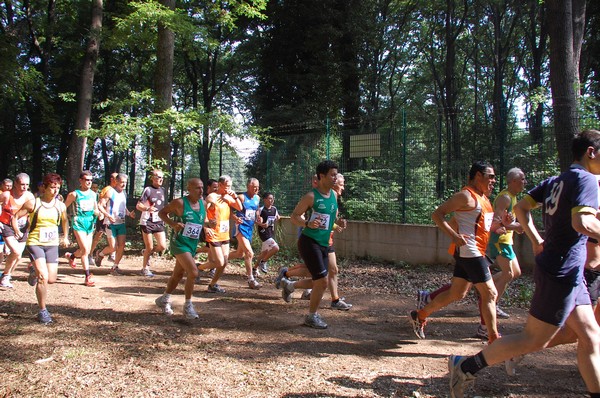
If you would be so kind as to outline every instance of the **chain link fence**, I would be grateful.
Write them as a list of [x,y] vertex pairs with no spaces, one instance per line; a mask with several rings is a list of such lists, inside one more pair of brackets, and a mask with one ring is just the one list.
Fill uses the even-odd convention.
[[[473,129],[462,133],[461,142],[468,143],[452,151],[450,134],[441,127],[446,124],[438,120],[429,131],[423,131],[421,120],[411,124],[411,120],[403,115],[392,120],[346,120],[342,122],[318,121],[272,128],[273,141],[267,146],[259,146],[248,161],[232,154],[223,157],[221,164],[212,161],[211,176],[217,177],[218,170],[233,177],[235,191],[244,191],[247,177],[259,178],[262,193],[269,191],[275,195],[275,203],[281,214],[289,215],[302,195],[311,190],[311,179],[317,164],[324,159],[331,159],[337,163],[346,180],[346,190],[340,204],[341,214],[351,220],[417,224],[431,224],[431,212],[444,200],[465,185],[470,166],[474,160],[487,160],[494,166],[498,179],[495,189],[496,193],[505,186],[504,175],[511,167],[519,167],[526,173],[529,189],[547,177],[559,173],[558,159],[552,126],[544,128],[534,141],[529,131],[516,128],[505,132],[503,137],[493,137],[489,131]],[[194,175],[190,169],[186,174]]]

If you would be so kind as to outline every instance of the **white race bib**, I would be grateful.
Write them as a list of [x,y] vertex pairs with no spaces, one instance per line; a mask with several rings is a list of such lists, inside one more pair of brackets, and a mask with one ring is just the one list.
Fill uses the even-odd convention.
[[255,220],[256,216],[256,211],[251,209],[246,209],[245,212],[245,218],[248,220]]
[[39,228],[39,239],[40,243],[49,243],[54,241],[58,239],[58,227],[43,227]]
[[224,233],[229,231],[229,220],[224,220],[219,223],[219,231],[220,233]]
[[268,216],[267,222],[267,226],[269,227],[274,225],[276,218],[275,216]]
[[93,211],[94,209],[94,205],[95,201],[93,200],[83,200],[79,202],[80,210],[84,212]]
[[493,220],[494,213],[486,213],[484,217],[484,227],[486,231],[490,231],[490,230]]
[[192,239],[199,239],[201,230],[202,230],[202,224],[198,224],[189,222],[187,222],[184,227],[182,234],[185,237]]
[[311,223],[315,219],[319,221],[319,225],[318,225],[317,229],[327,230],[330,222],[330,215],[316,212],[313,212],[310,219]]
[[152,222],[157,223],[162,222],[162,219],[159,217],[158,212],[152,212],[150,217]]

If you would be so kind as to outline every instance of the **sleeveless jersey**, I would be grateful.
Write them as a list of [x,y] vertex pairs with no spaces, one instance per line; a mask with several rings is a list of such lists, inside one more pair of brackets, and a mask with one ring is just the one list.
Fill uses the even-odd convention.
[[94,205],[97,200],[97,194],[91,190],[82,191],[80,190],[75,190],[76,198],[74,202],[75,209],[74,220],[74,224],[85,225],[94,223],[96,217],[94,214]]
[[316,219],[319,220],[319,228],[305,228],[302,230],[302,234],[315,240],[320,246],[327,247],[329,246],[330,233],[331,233],[335,219],[336,219],[338,206],[336,197],[333,190],[330,190],[329,197],[324,197],[317,189],[313,189],[314,199],[312,210],[313,210],[309,220],[311,222]]
[[252,234],[254,226],[256,219],[256,214],[259,207],[260,198],[257,194],[252,197],[248,197],[247,193],[243,193],[244,197],[244,200],[242,204],[242,211],[236,211],[236,215],[244,220],[244,221],[236,226],[239,232],[243,234],[248,240],[252,240]]
[[[2,207],[2,211],[0,214],[0,222],[7,225],[11,225],[11,221],[12,217],[17,210],[21,207],[16,201],[11,193],[9,193],[9,199],[8,203],[4,203]],[[26,215],[18,219],[18,226],[21,231],[24,231],[27,226],[27,221],[28,219]]]
[[193,210],[187,198],[188,197],[183,197],[183,217],[177,217],[176,220],[185,224],[185,228],[173,236],[170,247],[171,254],[174,255],[181,254],[187,252],[194,256],[196,253],[196,249],[199,241],[200,235],[206,215],[206,211],[202,200],[199,201],[199,211]]
[[458,224],[458,233],[466,236],[466,245],[459,247],[459,257],[468,258],[480,257],[485,255],[489,239],[489,232],[492,222],[494,213],[490,202],[487,197],[478,194],[470,187],[465,187],[462,189],[468,191],[471,196],[476,202],[476,207],[469,210],[460,210],[456,211],[454,216]]
[[111,224],[116,225],[125,223],[125,218],[127,210],[126,207],[126,196],[125,191],[118,192],[113,188],[109,195],[108,213],[112,215],[116,220]]
[[59,246],[59,225],[61,220],[61,216],[64,210],[64,204],[56,199],[49,203],[44,203],[38,196],[35,201],[34,211],[29,216],[29,222],[32,227],[29,232],[26,244],[30,246]]
[[[490,244],[498,243],[512,245],[513,243],[513,230],[507,230],[506,234],[499,235],[492,231],[490,235]],[[503,195],[507,195],[510,199],[510,204],[508,208],[507,207],[507,212],[515,218],[515,214],[513,209],[517,202],[516,196],[511,193],[506,189],[501,191],[498,195],[494,201],[495,206],[496,201],[499,197]]]
[[[230,207],[228,203],[224,201],[217,201],[217,203],[213,203],[210,208],[207,209],[207,216],[209,220],[216,219],[217,223],[216,227],[214,228],[215,236],[213,237],[206,236],[206,242],[222,242],[230,240],[229,229]],[[221,195],[215,194],[217,196]]]

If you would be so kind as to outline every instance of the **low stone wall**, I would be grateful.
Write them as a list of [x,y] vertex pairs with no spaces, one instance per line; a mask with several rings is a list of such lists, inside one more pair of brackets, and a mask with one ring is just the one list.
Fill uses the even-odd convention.
[[[368,257],[378,260],[394,262],[404,262],[412,264],[440,264],[452,262],[452,258],[447,252],[450,239],[435,226],[381,223],[377,222],[358,222],[348,221],[348,227],[343,233],[335,235],[335,248],[338,255],[345,258]],[[534,259],[530,242],[524,234],[520,235],[514,234],[514,248],[522,268],[531,269],[534,263]],[[291,223],[289,217],[282,217],[279,224],[282,240],[281,244],[290,247],[295,247],[299,229]]]

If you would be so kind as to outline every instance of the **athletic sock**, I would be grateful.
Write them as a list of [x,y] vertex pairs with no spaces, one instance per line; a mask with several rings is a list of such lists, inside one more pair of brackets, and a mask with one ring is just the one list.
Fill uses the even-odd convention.
[[482,369],[488,366],[488,365],[481,351],[479,353],[473,356],[468,357],[461,365],[461,370],[465,373],[469,373],[473,375]]
[[89,277],[90,275],[90,270],[88,269],[86,269],[85,272],[86,277]]
[[165,302],[169,302],[171,297],[171,294],[165,293],[164,293],[162,297],[162,301]]
[[337,304],[340,300],[338,297],[336,300],[332,300],[332,304]]
[[191,304],[192,301],[191,298],[189,299],[185,299],[185,304]]

